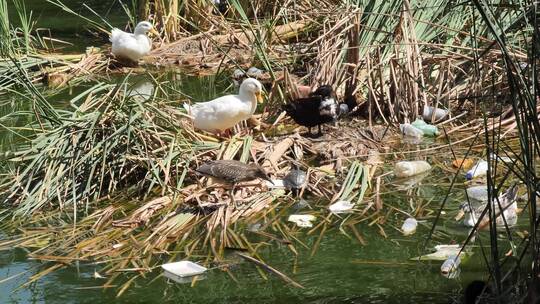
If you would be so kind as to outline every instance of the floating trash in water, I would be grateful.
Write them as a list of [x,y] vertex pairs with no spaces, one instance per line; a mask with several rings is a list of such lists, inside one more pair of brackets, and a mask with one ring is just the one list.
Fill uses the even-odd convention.
[[422,131],[424,136],[437,136],[439,133],[438,128],[435,126],[427,123],[423,120],[419,119],[416,119],[411,125],[416,128]]
[[[436,121],[440,121],[441,120],[448,115],[448,111],[444,109],[436,108],[435,108],[431,106],[425,106],[423,111],[423,115],[422,115],[425,121],[429,121],[431,122]],[[435,112],[434,116],[433,112]]]
[[329,206],[329,210],[333,213],[345,213],[353,209],[354,205],[354,204],[348,201],[342,200],[339,201]]
[[308,228],[313,226],[312,222],[316,220],[316,217],[312,215],[291,214],[288,219],[289,222],[293,222],[299,227],[305,228],[307,227]]
[[161,265],[162,269],[164,270],[166,275],[173,278],[176,276],[181,278],[199,275],[205,272],[207,268],[197,264],[190,261],[181,261],[179,262],[169,263]]
[[418,221],[414,218],[410,217],[412,218],[407,218],[404,222],[401,228],[402,233],[406,236],[414,234],[416,230],[418,223]]
[[442,261],[446,260],[451,256],[458,256],[458,255],[464,259],[469,257],[473,253],[468,251],[461,251],[461,245],[457,244],[447,245],[449,244],[443,244],[434,246],[435,252],[420,256],[412,258],[410,260],[431,260]]
[[419,138],[423,137],[424,134],[423,131],[408,123],[404,123],[406,124],[400,124],[400,129],[403,135],[415,138]]
[[425,161],[400,161],[395,164],[394,168],[394,172],[396,176],[401,177],[406,177],[411,176],[425,172],[431,169],[431,168],[430,164]]
[[447,275],[453,272],[456,272],[459,268],[461,261],[460,257],[456,255],[451,255],[445,260],[441,266],[440,270],[443,275]]
[[469,198],[477,201],[484,202],[488,200],[488,189],[486,185],[482,185],[478,186],[473,186],[466,189],[467,195]]
[[488,162],[484,160],[481,160],[477,162],[475,166],[474,166],[467,172],[465,176],[467,180],[470,180],[477,177],[483,176],[487,174],[488,166]]

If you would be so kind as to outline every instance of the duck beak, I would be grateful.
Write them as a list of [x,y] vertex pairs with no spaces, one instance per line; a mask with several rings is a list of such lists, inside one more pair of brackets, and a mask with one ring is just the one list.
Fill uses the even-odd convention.
[[151,28],[149,32],[158,37],[160,36],[159,32],[154,28]]
[[455,220],[458,221],[465,215],[465,212],[461,209],[457,212],[459,213],[455,216]]
[[256,92],[255,95],[258,103],[263,103],[263,101],[262,92],[258,91],[260,92]]
[[273,185],[275,185],[272,179],[267,175],[266,176],[265,174],[264,179],[268,181]]

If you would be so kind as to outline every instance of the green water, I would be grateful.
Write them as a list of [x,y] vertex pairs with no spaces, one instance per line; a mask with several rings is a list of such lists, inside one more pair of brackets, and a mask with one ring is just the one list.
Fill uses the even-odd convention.
[[[268,280],[263,279],[252,264],[235,260],[229,270],[235,279],[221,269],[212,269],[192,287],[188,284],[173,283],[161,276],[161,270],[157,269],[144,279],[136,280],[121,298],[116,298],[117,288],[102,289],[105,280],[92,277],[97,266],[84,264],[72,266],[50,274],[27,288],[17,288],[44,267],[43,263],[27,259],[22,249],[0,252],[0,303],[257,303],[459,303],[462,286],[475,279],[486,279],[482,256],[478,250],[472,259],[463,264],[460,276],[454,280],[446,278],[439,274],[440,262],[412,262],[410,258],[422,254],[423,244],[432,224],[433,216],[426,217],[420,224],[417,233],[410,237],[404,237],[393,227],[399,227],[406,216],[393,211],[383,226],[387,237],[383,237],[376,225],[369,226],[367,222],[356,226],[368,244],[362,246],[354,236],[349,237],[340,232],[337,226],[330,227],[323,237],[315,253],[297,244],[298,257],[285,246],[274,241],[257,252],[270,265],[286,274],[306,288],[293,288],[269,273]],[[409,205],[429,203],[429,209],[437,209],[445,196],[445,185],[450,182],[451,176],[436,167],[425,180],[408,190],[400,190],[391,176],[384,177],[384,215],[392,205],[411,212]],[[78,18],[69,16],[44,1],[25,1],[38,18],[38,25],[51,28],[67,40],[80,44],[84,37],[77,34],[85,28]],[[169,71],[166,76],[157,76],[160,81],[182,86],[182,92],[192,99],[203,100],[233,89],[226,78],[191,78]],[[469,231],[451,218],[464,195],[462,190],[456,190],[447,204],[447,215],[440,223],[434,244],[441,243],[462,242]],[[79,8],[81,3],[87,3],[116,24],[120,24],[123,15],[117,4],[107,4],[103,1],[72,1],[68,4]],[[65,101],[93,84],[89,82],[76,87],[65,89],[54,97],[58,107],[66,106]],[[317,242],[318,232],[313,235],[307,235],[305,230],[296,229],[296,236],[310,248]],[[140,81],[153,81],[149,75],[138,75],[129,81],[134,84]],[[447,150],[428,157],[429,161],[442,160]],[[9,149],[10,144],[2,142],[4,149]],[[121,78],[109,78],[113,83]],[[78,44],[75,48],[84,49],[83,45]],[[174,96],[174,88],[168,93]]]

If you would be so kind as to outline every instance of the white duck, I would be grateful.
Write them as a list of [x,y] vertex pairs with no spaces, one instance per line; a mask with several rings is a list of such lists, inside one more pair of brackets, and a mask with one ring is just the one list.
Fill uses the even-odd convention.
[[188,114],[192,116],[195,128],[214,133],[218,132],[221,133],[228,129],[233,127],[238,123],[251,117],[254,113],[257,106],[257,102],[262,102],[262,85],[258,80],[251,78],[246,78],[240,86],[238,95],[228,95],[217,98],[211,101],[199,103],[192,105],[184,104],[184,108],[187,110]]
[[137,24],[133,34],[125,32],[117,28],[112,28],[110,40],[112,43],[112,52],[116,57],[129,59],[130,60],[136,62],[142,57],[149,53],[151,49],[151,41],[147,35],[147,31],[154,31],[151,22],[144,21]]

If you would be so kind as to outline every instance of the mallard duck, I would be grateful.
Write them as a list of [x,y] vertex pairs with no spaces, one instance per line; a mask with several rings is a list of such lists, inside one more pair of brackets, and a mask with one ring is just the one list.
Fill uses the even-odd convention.
[[247,78],[241,84],[238,95],[228,95],[220,97],[211,101],[199,103],[192,105],[184,104],[184,107],[193,118],[194,127],[206,131],[213,133],[221,133],[228,129],[233,127],[238,123],[251,117],[254,113],[257,106],[257,102],[262,102],[262,88],[261,84],[258,80],[251,78]]
[[128,59],[134,62],[138,62],[139,59],[149,53],[151,49],[151,40],[147,37],[147,32],[153,31],[153,27],[151,23],[146,21],[144,21],[137,24],[133,33],[128,33],[114,27],[111,32],[110,40],[112,43],[112,52],[116,57]]
[[207,162],[198,167],[195,171],[206,176],[214,178],[220,181],[234,186],[238,183],[246,181],[250,181],[259,178],[270,181],[272,183],[271,179],[263,168],[255,164],[248,164],[233,160],[218,160]]
[[[492,201],[492,205],[496,213],[496,224],[500,226],[504,226],[505,220],[508,227],[516,224],[518,216],[517,211],[517,204],[516,200],[517,196],[517,184],[511,187],[504,193],[498,197],[498,202],[495,200]],[[467,202],[460,204],[458,216],[456,216],[456,220],[460,220],[464,215],[466,216],[463,222],[466,227],[474,227],[478,221],[478,218],[482,213],[486,207],[487,201],[479,205],[473,206]],[[477,227],[483,228],[489,224],[489,218],[486,213]]]
[[283,105],[283,109],[297,124],[308,127],[308,135],[312,136],[311,128],[318,125],[318,136],[322,135],[321,126],[322,124],[334,121],[337,117],[338,113],[338,104],[332,95],[334,93],[330,85],[322,85],[307,98],[299,98],[290,103]]
[[234,194],[234,190],[237,184],[241,182],[254,180],[258,178],[266,180],[273,184],[273,182],[264,169],[256,164],[247,164],[234,160],[219,160],[215,161],[211,161],[203,164],[195,170],[198,173],[215,179],[223,183],[232,185],[230,192],[231,201],[236,205]]

